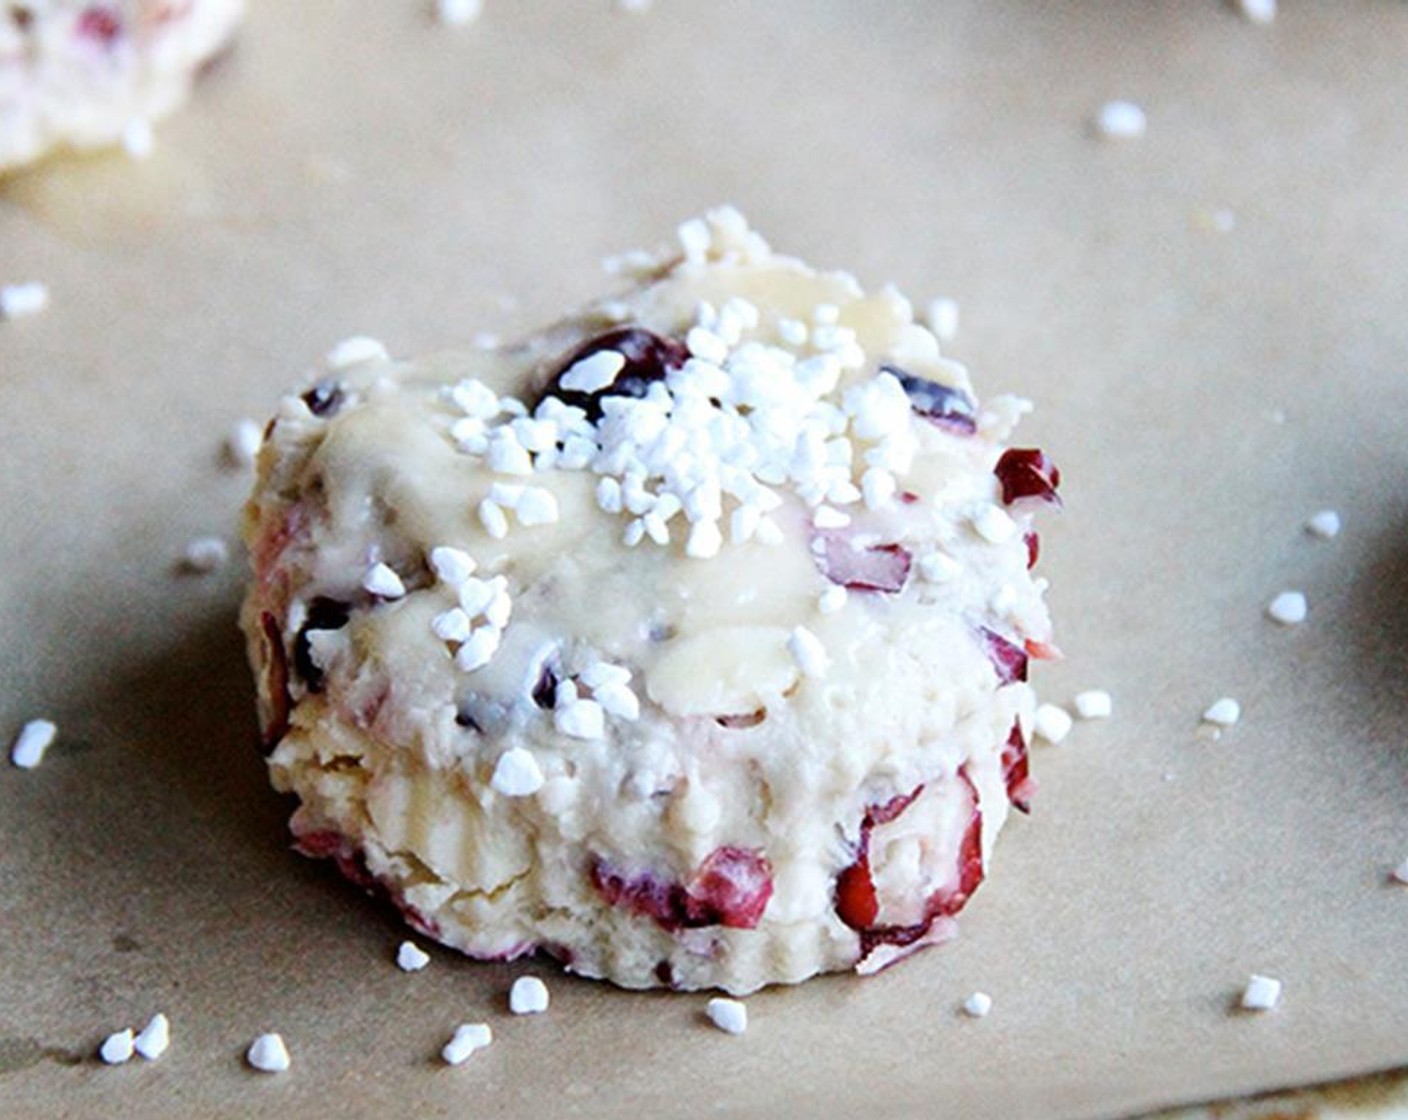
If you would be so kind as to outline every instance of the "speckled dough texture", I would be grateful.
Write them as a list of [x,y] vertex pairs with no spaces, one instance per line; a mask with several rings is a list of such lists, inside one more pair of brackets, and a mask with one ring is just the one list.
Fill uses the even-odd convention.
[[511,347],[396,361],[366,338],[342,344],[309,390],[285,399],[270,427],[244,526],[255,574],[243,613],[274,785],[300,798],[291,825],[298,847],[393,900],[417,930],[480,959],[509,959],[541,950],[577,973],[630,987],[721,988],[736,994],[846,968],[869,972],[953,935],[956,916],[985,875],[1010,806],[1027,804],[1028,658],[1054,656],[1031,518],[1056,497],[1057,470],[1041,452],[1004,447],[1027,402],[1000,396],[979,405],[967,377],[892,288],[867,296],[847,273],[819,273],[773,250],[726,208],[681,226],[678,248],[631,259],[639,284]]
[[244,0],[27,0],[0,5],[0,171],[26,164],[58,148],[85,149],[118,143],[129,125],[147,123],[167,116],[185,100],[197,69],[228,43],[243,12]]

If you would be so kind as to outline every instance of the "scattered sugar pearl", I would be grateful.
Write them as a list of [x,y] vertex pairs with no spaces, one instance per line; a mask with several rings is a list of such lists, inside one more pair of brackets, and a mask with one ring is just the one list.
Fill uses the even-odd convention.
[[532,795],[542,788],[545,779],[539,764],[531,752],[521,747],[513,747],[500,756],[491,779],[491,787],[497,792],[508,797],[523,797]]
[[405,585],[397,573],[388,565],[383,562],[378,562],[369,569],[362,580],[363,589],[381,598],[390,600],[399,599],[406,594]]
[[482,0],[436,0],[435,9],[436,19],[441,25],[459,27],[470,25],[482,15],[483,4]]
[[542,980],[532,976],[524,976],[516,979],[511,988],[509,998],[510,1011],[516,1015],[540,1014],[547,1011],[549,1004],[549,992]]
[[557,523],[560,517],[558,502],[552,492],[540,487],[527,487],[515,508],[515,514],[520,525],[530,527]]
[[472,635],[473,628],[470,616],[461,608],[457,607],[435,616],[431,623],[431,631],[444,642],[462,643]]
[[126,154],[134,160],[145,160],[153,153],[155,145],[155,138],[151,123],[145,119],[135,118],[124,126],[121,136],[121,144]]
[[246,1055],[247,1062],[253,1069],[267,1073],[279,1073],[288,1070],[290,1066],[290,1057],[286,1046],[280,1034],[271,1032],[259,1035],[251,1044]]
[[813,514],[813,524],[815,528],[822,530],[832,530],[844,528],[850,525],[851,521],[850,516],[828,505],[822,505],[817,507]]
[[472,672],[487,665],[498,651],[502,639],[501,630],[490,625],[477,627],[457,650],[455,656],[456,667],[463,672]]
[[1230,697],[1224,697],[1217,700],[1204,711],[1202,718],[1204,722],[1221,727],[1229,727],[1234,725],[1240,720],[1241,710],[1238,701]]
[[1267,1011],[1272,1009],[1278,1004],[1282,989],[1282,981],[1254,973],[1249,979],[1241,999],[1241,1007],[1246,1010],[1255,1011]]
[[848,592],[844,586],[832,585],[821,593],[818,600],[818,609],[824,614],[835,614],[844,608],[848,600]]
[[480,504],[478,508],[478,516],[482,526],[491,538],[501,540],[507,536],[509,528],[507,518],[502,507],[486,498]]
[[429,556],[430,565],[438,579],[456,589],[463,585],[473,574],[477,566],[473,558],[466,552],[460,549],[447,546],[439,546],[432,549]]
[[625,355],[617,351],[608,349],[597,351],[573,364],[561,377],[559,382],[564,390],[589,394],[597,393],[609,387],[626,364]]
[[959,325],[960,307],[956,300],[948,297],[939,297],[929,303],[925,317],[927,325],[941,343],[949,342],[956,336]]
[[1323,540],[1334,539],[1340,532],[1342,527],[1341,518],[1336,511],[1328,509],[1318,512],[1308,519],[1305,525],[1305,529],[1310,535]]
[[42,760],[45,753],[55,740],[57,733],[57,725],[46,719],[35,719],[26,723],[13,743],[10,756],[12,764],[19,768],[28,770],[36,768]]
[[1064,709],[1052,704],[1040,704],[1036,710],[1033,722],[1033,729],[1036,735],[1052,745],[1057,745],[1064,741],[1071,731],[1073,724],[1072,717]]
[[964,1013],[973,1018],[982,1018],[988,1015],[993,1005],[993,1000],[987,993],[980,991],[974,991],[964,1002],[962,1006]]
[[1244,19],[1252,23],[1264,25],[1272,23],[1277,15],[1277,0],[1235,0],[1235,6]]
[[487,1023],[466,1023],[457,1027],[449,1041],[442,1047],[441,1054],[442,1059],[447,1065],[456,1066],[461,1065],[476,1051],[488,1047],[492,1042],[492,1031]]
[[132,1058],[135,1046],[134,1033],[130,1028],[122,1031],[112,1033],[105,1038],[99,1049],[99,1056],[104,1063],[111,1065],[124,1064]]
[[830,666],[830,659],[821,640],[811,631],[803,626],[797,626],[788,639],[787,647],[802,674],[807,677],[820,678],[826,675]]
[[396,958],[396,964],[404,972],[417,972],[425,968],[430,961],[430,955],[412,942],[408,940],[402,942],[398,948]]
[[709,559],[717,555],[722,546],[723,540],[722,534],[716,521],[707,519],[696,522],[691,528],[686,544],[685,552],[688,557],[696,559]]
[[709,1000],[706,1009],[707,1016],[712,1024],[720,1030],[733,1035],[740,1035],[746,1032],[748,1023],[747,1009],[745,1003],[734,999],[717,997]]
[[1135,103],[1125,100],[1113,100],[1104,104],[1099,110],[1095,119],[1096,130],[1103,138],[1115,140],[1131,140],[1144,137],[1147,127],[1147,119],[1144,110]]
[[232,427],[226,439],[224,447],[226,459],[234,466],[243,469],[252,468],[256,463],[258,454],[263,444],[263,430],[253,419],[241,419]]
[[341,341],[327,353],[324,360],[326,369],[330,372],[335,373],[372,361],[385,361],[389,359],[389,353],[381,341],[365,336],[352,336]]
[[1408,885],[1408,857],[1393,870],[1392,876],[1397,882],[1404,885]]
[[0,319],[11,320],[40,313],[47,308],[50,300],[49,290],[43,282],[33,281],[0,287]]
[[229,558],[229,547],[223,539],[216,537],[202,537],[189,542],[183,554],[183,566],[187,571],[198,574],[208,574],[217,570],[225,565]]
[[932,582],[945,582],[955,577],[960,569],[956,560],[944,553],[936,551],[921,556],[919,560],[919,567],[920,573],[925,580]]
[[1017,530],[1016,524],[1008,514],[996,505],[988,505],[978,512],[972,519],[973,528],[983,539],[993,544],[1002,544],[1012,539]]
[[170,1046],[170,1024],[167,1016],[159,1012],[153,1016],[142,1030],[135,1038],[133,1043],[135,1051],[147,1060],[154,1061],[160,1058]]
[[1267,614],[1275,621],[1283,625],[1295,625],[1304,621],[1308,613],[1308,604],[1304,594],[1296,591],[1286,591],[1277,595],[1267,607]]
[[565,705],[560,702],[554,711],[554,725],[559,732],[570,737],[586,740],[597,740],[603,738],[605,729],[604,710],[598,702],[588,699],[576,699]]
[[1073,702],[1077,715],[1084,720],[1108,718],[1112,713],[1113,704],[1111,695],[1108,691],[1096,689],[1083,691],[1075,695]]
[[606,683],[593,687],[593,697],[606,713],[630,721],[638,720],[640,713],[640,705],[638,697],[627,685],[616,683]]

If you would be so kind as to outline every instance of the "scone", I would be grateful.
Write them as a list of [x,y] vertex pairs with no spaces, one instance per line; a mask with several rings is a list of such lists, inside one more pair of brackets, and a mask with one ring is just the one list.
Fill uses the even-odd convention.
[[650,265],[640,284],[510,348],[398,361],[364,338],[337,347],[321,380],[284,402],[270,428],[244,525],[255,577],[243,611],[274,786],[300,798],[291,825],[298,847],[393,900],[419,931],[475,957],[504,960],[541,950],[574,972],[631,987],[720,988],[739,994],[837,969],[871,971],[954,932],[954,918],[984,877],[1010,805],[1027,801],[1028,659],[1054,653],[1035,560],[1034,506],[1056,500],[1057,470],[1041,452],[1003,447],[1026,403],[1009,397],[978,404],[967,378],[892,288],[867,297],[849,274],[817,272],[772,250],[732,209],[681,226],[680,249]]
[[87,149],[117,143],[131,128],[141,128],[171,113],[186,97],[196,70],[228,42],[243,11],[243,0],[16,0],[0,5],[0,172],[30,162],[57,148]]

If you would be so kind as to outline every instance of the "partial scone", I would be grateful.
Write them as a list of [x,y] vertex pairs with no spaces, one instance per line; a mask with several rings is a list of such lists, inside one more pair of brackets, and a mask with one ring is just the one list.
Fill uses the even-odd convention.
[[631,987],[720,988],[737,993],[852,966],[866,973],[955,932],[953,919],[983,878],[1010,803],[1026,808],[1029,657],[1052,654],[1031,507],[1055,499],[1056,470],[1040,452],[1002,448],[1025,402],[1005,397],[977,406],[965,370],[947,359],[895,290],[866,296],[848,274],[821,274],[777,254],[727,208],[680,227],[681,252],[660,260],[639,285],[511,348],[396,362],[366,338],[338,346],[321,381],[285,401],[270,429],[245,527],[256,579],[243,611],[275,786],[301,799],[291,827],[302,852],[334,859],[351,879],[390,896],[419,931],[478,958],[509,959],[541,949],[578,973]]
[[57,148],[85,149],[118,143],[132,129],[141,129],[172,112],[185,100],[196,70],[228,42],[242,13],[244,0],[15,0],[0,4],[0,171],[30,162]]

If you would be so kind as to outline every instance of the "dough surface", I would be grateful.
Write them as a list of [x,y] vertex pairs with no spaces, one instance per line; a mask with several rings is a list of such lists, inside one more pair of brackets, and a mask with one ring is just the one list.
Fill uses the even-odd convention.
[[117,144],[131,128],[142,128],[174,111],[186,98],[197,69],[228,43],[243,12],[243,0],[17,0],[0,6],[0,171],[26,164],[58,148],[85,149]]
[[480,959],[507,959],[541,950],[576,972],[630,987],[721,988],[737,994],[838,969],[872,970],[953,934],[955,917],[984,876],[1010,806],[1027,800],[1028,658],[1053,655],[1031,518],[1060,479],[1040,452],[1003,450],[1025,402],[1000,397],[978,406],[964,368],[945,359],[904,298],[889,288],[868,297],[846,273],[820,273],[774,252],[726,208],[680,227],[680,248],[644,265],[640,284],[511,347],[396,361],[366,338],[341,344],[308,392],[286,398],[271,426],[244,524],[255,575],[243,612],[274,785],[301,799],[291,823],[297,846],[392,899],[420,931]]

